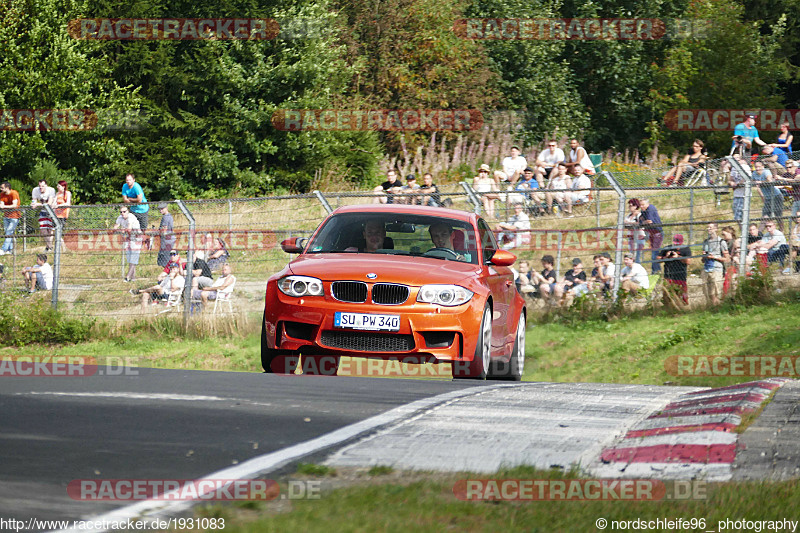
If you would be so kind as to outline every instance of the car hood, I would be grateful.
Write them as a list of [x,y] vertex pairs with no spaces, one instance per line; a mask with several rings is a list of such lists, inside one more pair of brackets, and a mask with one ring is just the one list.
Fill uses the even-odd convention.
[[[480,267],[470,263],[430,258],[372,254],[338,253],[329,253],[325,254],[304,254],[288,265],[292,274],[317,277],[325,281],[346,280],[354,280],[404,284],[414,286],[420,286],[426,284],[448,284],[457,283],[465,278],[473,276],[480,272]],[[366,276],[370,273],[377,274],[377,278],[371,279]]]

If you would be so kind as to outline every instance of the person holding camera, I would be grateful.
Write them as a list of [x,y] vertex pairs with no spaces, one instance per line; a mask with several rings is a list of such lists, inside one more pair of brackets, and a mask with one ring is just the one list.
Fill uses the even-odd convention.
[[731,150],[731,155],[734,153],[739,153],[744,157],[748,159],[751,155],[753,143],[763,147],[767,144],[760,139],[758,131],[755,126],[756,114],[748,114],[743,122],[735,126]]
[[722,286],[724,279],[724,264],[729,261],[729,254],[726,242],[717,234],[718,230],[717,224],[713,223],[708,223],[707,228],[708,237],[703,243],[702,253],[703,267],[702,277],[704,293],[708,302],[715,306],[719,304],[722,293]]

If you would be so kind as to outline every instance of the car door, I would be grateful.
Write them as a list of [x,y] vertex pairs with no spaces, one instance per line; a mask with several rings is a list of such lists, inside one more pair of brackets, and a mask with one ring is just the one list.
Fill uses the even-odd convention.
[[490,261],[498,247],[494,234],[488,224],[482,218],[478,220],[479,235],[483,256],[483,272],[491,292],[494,304],[493,309],[492,342],[494,350],[498,350],[509,345],[510,339],[514,334],[516,322],[509,314],[513,301],[515,290],[514,278],[512,268],[493,265]]

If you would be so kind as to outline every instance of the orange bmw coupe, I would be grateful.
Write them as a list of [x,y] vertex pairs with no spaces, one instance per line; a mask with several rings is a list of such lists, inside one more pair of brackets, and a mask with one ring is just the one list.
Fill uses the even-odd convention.
[[525,302],[516,289],[512,267],[517,257],[500,248],[488,224],[475,213],[432,207],[390,204],[349,206],[336,209],[317,228],[310,239],[294,238],[281,242],[284,252],[300,254],[281,271],[268,279],[261,342],[262,366],[267,373],[294,373],[301,358],[316,364],[302,365],[305,374],[336,374],[341,356],[394,359],[409,363],[450,363],[453,378],[520,380],[524,369],[526,321]]

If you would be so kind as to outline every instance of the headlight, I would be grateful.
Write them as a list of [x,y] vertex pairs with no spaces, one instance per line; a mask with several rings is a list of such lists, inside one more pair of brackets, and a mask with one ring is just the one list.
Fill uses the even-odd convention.
[[319,296],[323,294],[323,285],[321,280],[313,277],[292,275],[279,280],[277,284],[279,289],[285,294],[292,297],[315,296]]
[[425,285],[420,288],[417,298],[418,302],[430,303],[445,306],[457,306],[469,301],[474,293],[462,287],[455,285]]

